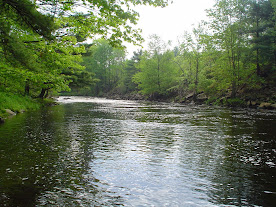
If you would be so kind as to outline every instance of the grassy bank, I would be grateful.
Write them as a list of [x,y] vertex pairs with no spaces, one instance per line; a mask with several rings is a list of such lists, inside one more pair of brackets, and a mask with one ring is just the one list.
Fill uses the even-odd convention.
[[17,113],[22,111],[35,110],[40,108],[42,104],[42,103],[29,97],[25,96],[18,95],[4,92],[0,92],[0,117],[4,118],[10,115],[6,112],[6,109],[10,109],[12,111]]

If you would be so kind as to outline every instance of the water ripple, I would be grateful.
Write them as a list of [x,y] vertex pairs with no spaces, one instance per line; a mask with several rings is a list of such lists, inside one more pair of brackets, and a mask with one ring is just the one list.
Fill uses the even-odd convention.
[[276,134],[275,127],[276,113],[272,111],[244,110],[240,109],[234,110],[217,107],[201,106],[189,106],[176,104],[128,101],[81,97],[59,97],[61,105],[41,110],[36,113],[27,113],[20,115],[0,126],[0,205],[6,206],[122,206],[269,206],[276,201],[275,193],[276,153]]

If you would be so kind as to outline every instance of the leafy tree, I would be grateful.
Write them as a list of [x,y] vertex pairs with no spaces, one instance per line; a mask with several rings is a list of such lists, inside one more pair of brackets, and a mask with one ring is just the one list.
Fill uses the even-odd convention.
[[166,95],[168,91],[171,87],[175,86],[176,82],[176,71],[172,61],[174,55],[172,51],[166,50],[166,44],[156,35],[151,35],[151,41],[149,44],[149,50],[142,55],[141,60],[139,64],[139,68],[141,71],[134,75],[133,79],[135,83],[137,83],[141,91],[144,95],[148,95],[153,98],[157,98],[157,97]]
[[[84,1],[72,0],[67,1],[61,0],[0,0],[0,57],[4,59],[1,65],[0,87],[4,90],[10,90],[16,92],[29,94],[30,92],[42,98],[46,96],[50,90],[57,91],[68,90],[68,84],[75,79],[68,75],[75,77],[82,73],[83,67],[79,64],[81,60],[80,54],[83,53],[83,47],[79,47],[78,41],[82,41],[89,37],[93,37],[99,35],[107,39],[114,45],[118,45],[125,41],[137,43],[142,40],[138,30],[132,28],[132,25],[137,23],[139,14],[133,10],[131,6],[141,4],[157,6],[167,6],[167,0],[145,0],[141,1],[133,0],[108,1],[90,0],[82,0]],[[76,72],[75,76],[71,73]],[[12,86],[12,82],[16,87]]]
[[133,53],[133,55],[131,59],[127,61],[126,60],[126,65],[124,69],[123,84],[125,89],[125,93],[130,93],[134,91],[136,91],[137,85],[137,84],[132,81],[135,74],[139,72],[139,69],[137,68],[137,64],[138,66],[141,59],[141,55],[142,57],[143,51],[141,50],[138,51]]
[[233,99],[236,95],[240,74],[241,67],[240,63],[241,59],[241,49],[245,43],[247,35],[244,30],[247,26],[245,21],[243,21],[245,17],[245,13],[244,12],[247,5],[246,1],[226,0],[218,0],[215,5],[213,9],[209,10],[208,14],[212,19],[210,25],[211,30],[212,28],[214,42],[217,46],[217,49],[221,51],[225,55],[220,59],[225,63],[221,64],[221,65],[225,75],[224,79],[229,81],[228,82],[231,86],[231,96]]
[[272,6],[274,11],[274,18],[276,18],[276,1],[274,0],[270,0]]
[[196,101],[198,93],[198,88],[200,85],[200,81],[204,79],[201,77],[203,72],[202,70],[205,64],[202,59],[205,51],[205,44],[204,39],[205,37],[203,25],[199,24],[197,28],[194,28],[192,34],[185,32],[181,41],[180,39],[179,54],[175,57],[174,61],[180,69],[180,80],[181,80],[180,84],[180,88],[182,88],[182,91],[188,91],[193,90],[193,100]]
[[99,80],[94,87],[95,93],[94,95],[98,95],[102,93],[106,93],[110,91],[118,85],[120,79],[122,79],[122,71],[124,67],[124,61],[125,53],[123,49],[113,48],[106,40],[100,39],[101,40],[94,41],[93,45],[88,49],[88,55],[84,56],[84,65],[86,68],[86,70],[95,74],[95,78]]
[[111,65],[110,70],[110,81],[109,85],[110,89],[115,88],[121,83],[123,76],[123,71],[125,67],[125,51],[121,49],[117,48],[113,48]]
[[199,78],[201,65],[199,64],[203,64],[201,62],[204,44],[203,39],[204,31],[203,26],[199,24],[198,27],[193,29],[193,41],[191,45],[192,53],[194,59],[195,65],[195,72],[194,87],[193,94],[194,92],[193,99],[195,102],[197,99],[198,92]]
[[191,48],[192,36],[188,32],[184,32],[183,36],[179,39],[179,43],[177,49],[174,50],[175,57],[174,57],[173,61],[176,65],[179,70],[178,72],[179,76],[178,84],[177,89],[178,87],[178,95],[179,95],[181,99],[189,90],[189,88],[193,81],[193,74],[192,65],[193,67],[192,58]]
[[57,22],[60,29],[56,31],[56,36],[73,35],[77,35],[78,38],[82,39],[87,37],[94,38],[99,35],[104,39],[108,39],[111,45],[120,45],[124,41],[138,43],[142,40],[139,29],[135,29],[131,26],[138,23],[139,14],[133,9],[133,6],[140,5],[164,6],[168,5],[169,0],[92,0],[71,0],[67,1],[59,0],[41,0],[37,2],[41,10],[53,16],[57,17],[58,21]]

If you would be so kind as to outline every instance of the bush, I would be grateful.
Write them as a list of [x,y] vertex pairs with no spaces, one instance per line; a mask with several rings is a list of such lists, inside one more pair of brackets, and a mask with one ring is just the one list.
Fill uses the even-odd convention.
[[218,105],[217,100],[218,102],[218,98],[216,97],[212,97],[208,99],[205,103],[208,105],[213,105],[211,104]]

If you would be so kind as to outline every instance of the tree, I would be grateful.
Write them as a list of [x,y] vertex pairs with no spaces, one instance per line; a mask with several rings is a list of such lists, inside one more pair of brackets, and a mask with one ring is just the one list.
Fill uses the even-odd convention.
[[140,72],[134,75],[133,79],[135,83],[137,83],[141,91],[144,95],[148,95],[152,98],[157,98],[160,96],[165,96],[171,87],[175,86],[176,82],[176,71],[174,66],[172,60],[174,56],[173,52],[166,49],[166,45],[161,39],[161,38],[156,35],[151,35],[151,41],[149,44],[149,50],[144,53],[141,58],[139,65]]
[[274,0],[270,0],[272,6],[274,11],[274,18],[276,18],[276,1]]
[[188,91],[193,79],[192,77],[193,75],[192,66],[192,58],[191,47],[192,37],[190,33],[186,32],[184,32],[183,36],[178,39],[179,43],[178,48],[174,50],[175,54],[173,61],[177,66],[179,69],[179,83],[177,87],[178,87],[178,94],[182,100],[183,97],[187,92]]
[[256,70],[256,74],[259,76],[268,76],[268,74],[271,74],[271,70],[273,67],[276,68],[276,39],[275,24],[275,20],[273,17],[274,11],[272,5],[272,1],[264,0],[260,1],[252,0],[251,4],[251,8],[249,16],[249,21],[251,24],[251,28],[250,32],[252,36],[253,50],[255,58]]
[[133,78],[135,74],[139,72],[139,70],[137,67],[137,65],[139,65],[143,51],[141,50],[138,51],[133,53],[133,55],[131,59],[127,61],[126,60],[126,65],[124,69],[123,84],[125,89],[125,93],[130,93],[136,90],[137,86],[137,84],[133,82]]
[[71,0],[67,1],[61,0],[0,0],[0,57],[5,60],[0,64],[3,69],[0,74],[0,86],[5,91],[7,87],[12,88],[12,82],[17,81],[17,85],[12,92],[16,92],[29,94],[31,89],[35,95],[40,90],[39,97],[45,97],[49,90],[67,90],[69,82],[75,79],[66,76],[64,71],[72,70],[79,74],[79,70],[83,69],[80,64],[83,47],[80,47],[77,41],[84,41],[88,36],[92,38],[99,35],[107,39],[114,45],[120,45],[123,41],[127,41],[137,43],[142,40],[138,30],[132,28],[133,24],[137,24],[139,14],[132,9],[132,5],[146,4],[156,6],[167,6],[168,0],[145,0],[141,1],[131,0],[108,1],[96,0]]
[[194,89],[193,94],[194,92],[193,99],[195,101],[197,101],[198,89],[199,82],[200,64],[202,57],[203,50],[204,45],[203,38],[204,33],[203,25],[199,24],[198,27],[193,29],[193,41],[191,44],[192,48],[192,52],[195,62],[195,74]]
[[246,21],[244,21],[246,8],[248,7],[247,1],[235,0],[217,0],[214,8],[208,11],[208,14],[211,18],[210,29],[212,29],[214,42],[217,46],[217,49],[221,51],[225,55],[223,59],[226,61],[223,67],[226,68],[225,73],[225,78],[228,79],[231,86],[231,97],[235,98],[239,82],[240,75],[240,71],[241,49],[245,43],[247,36],[244,31],[247,27]]
[[183,36],[181,41],[180,39],[179,53],[174,59],[174,61],[180,69],[180,74],[181,79],[180,86],[183,92],[184,90],[188,91],[193,90],[193,100],[197,102],[198,89],[200,84],[201,74],[202,70],[204,66],[202,59],[203,54],[205,49],[205,44],[204,39],[205,37],[203,23],[200,23],[197,28],[194,28],[192,34],[185,32]]
[[137,5],[167,6],[170,0],[109,0],[111,1],[103,0],[71,0],[67,1],[61,0],[41,0],[36,2],[41,11],[57,18],[57,23],[59,26],[59,30],[55,31],[57,36],[72,35],[76,35],[81,39],[88,37],[93,38],[100,35],[101,38],[108,39],[112,46],[119,45],[124,41],[138,43],[143,39],[140,34],[140,30],[132,28],[132,25],[137,23],[139,15],[133,8]]
[[121,78],[124,65],[124,61],[125,53],[123,49],[113,48],[106,40],[100,39],[101,40],[94,41],[92,45],[88,51],[88,55],[84,56],[84,65],[87,71],[94,73],[96,79],[101,80],[95,84],[95,94],[93,95],[98,95],[102,93],[106,93],[110,91],[117,86],[118,83]]

